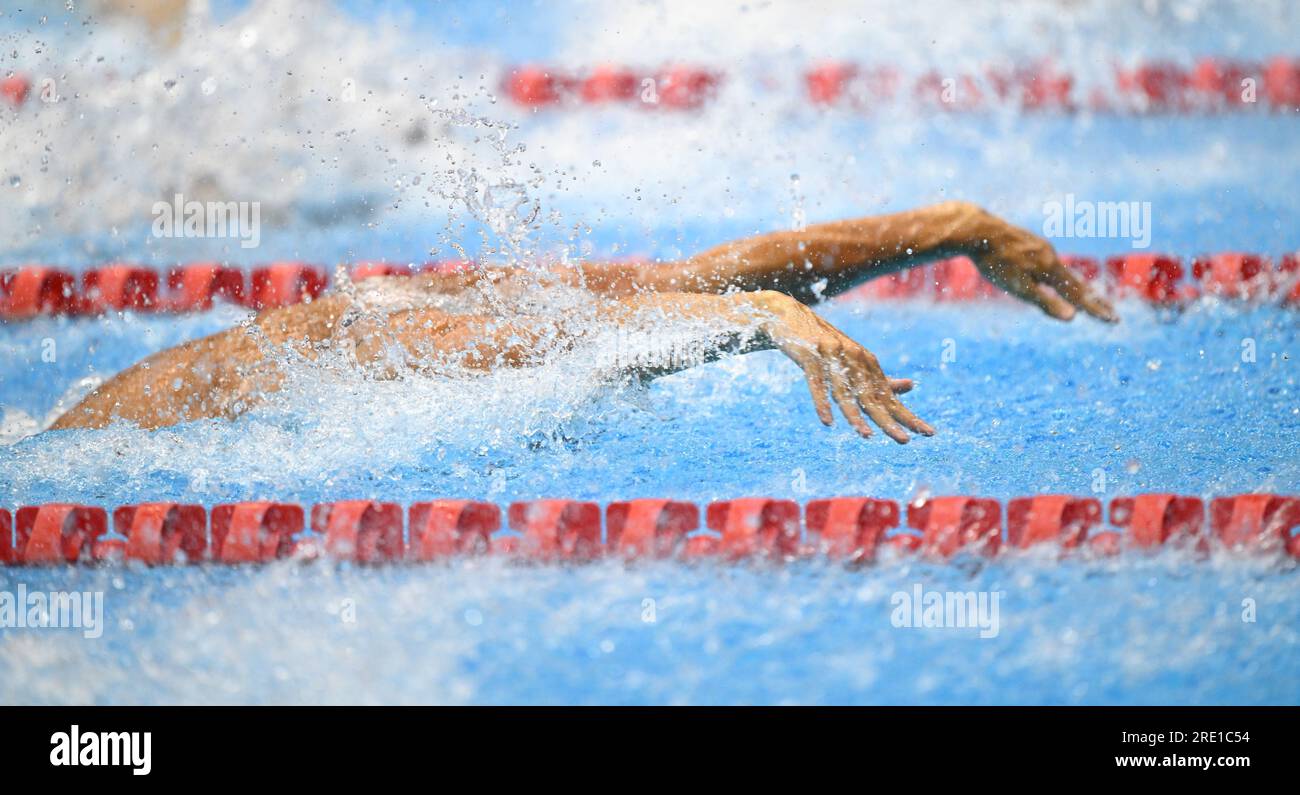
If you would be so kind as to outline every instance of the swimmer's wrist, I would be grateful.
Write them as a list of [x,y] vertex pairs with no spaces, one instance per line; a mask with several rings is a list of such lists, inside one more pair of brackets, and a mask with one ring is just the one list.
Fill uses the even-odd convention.
[[1006,225],[996,216],[974,203],[963,201],[950,201],[939,206],[946,216],[945,220],[951,230],[950,236],[958,249],[968,253],[980,253],[989,250],[1001,236],[1003,230]]

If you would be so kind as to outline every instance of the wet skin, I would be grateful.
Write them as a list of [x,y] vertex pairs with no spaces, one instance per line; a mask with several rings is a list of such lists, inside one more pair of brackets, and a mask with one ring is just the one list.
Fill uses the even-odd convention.
[[[585,311],[509,311],[484,296],[522,294],[537,288],[537,274],[502,267],[467,273],[371,278],[362,287],[333,293],[315,301],[261,312],[247,324],[156,353],[110,379],[54,423],[50,430],[103,427],[120,419],[150,429],[202,418],[235,418],[281,386],[284,351],[312,360],[327,348],[381,377],[395,377],[401,367],[468,373],[536,364],[538,352],[584,335],[592,324],[650,329],[670,321],[702,321],[733,334],[707,356],[777,348],[802,368],[821,422],[833,424],[832,401],[862,437],[872,436],[872,423],[896,442],[907,443],[910,432],[931,435],[934,429],[907,409],[897,397],[912,387],[910,380],[887,377],[873,354],[817,315],[808,305],[843,292],[870,279],[942,258],[965,254],[991,282],[1057,319],[1068,321],[1080,310],[1106,322],[1116,322],[1114,310],[1063,266],[1049,243],[966,202],[948,202],[905,212],[809,226],[803,230],[775,232],[726,243],[679,262],[640,265],[588,263],[552,271],[551,280],[590,299]],[[648,368],[650,377],[688,367],[690,363]],[[570,315],[582,316],[585,326],[565,321]]]

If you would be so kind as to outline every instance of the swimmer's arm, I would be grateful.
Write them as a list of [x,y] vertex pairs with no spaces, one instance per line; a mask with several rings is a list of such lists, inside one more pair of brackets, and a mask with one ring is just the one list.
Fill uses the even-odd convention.
[[872,434],[867,418],[900,444],[910,440],[905,428],[928,436],[935,431],[900,403],[896,396],[913,388],[910,380],[886,378],[874,355],[788,295],[770,290],[726,294],[645,292],[605,302],[587,322],[558,323],[552,318],[523,318],[513,322],[482,316],[451,317],[426,309],[393,314],[386,321],[387,329],[359,329],[358,360],[392,377],[397,369],[382,366],[391,342],[401,343],[408,366],[421,370],[436,370],[448,362],[462,369],[488,371],[503,367],[525,367],[541,363],[550,351],[575,349],[585,339],[614,331],[630,342],[629,350],[609,352],[598,344],[590,347],[593,356],[613,355],[612,365],[626,373],[650,379],[686,369],[726,355],[773,349],[780,350],[804,371],[820,421],[833,425],[832,398],[851,425],[864,437]]
[[696,354],[676,348],[669,359],[628,368],[650,377],[683,370],[723,354],[778,349],[803,369],[819,419],[827,426],[834,424],[830,400],[834,400],[850,424],[865,438],[873,435],[867,419],[879,426],[889,437],[902,444],[910,439],[905,428],[929,436],[935,430],[907,409],[896,396],[912,389],[912,381],[886,377],[873,354],[818,316],[813,310],[787,295],[772,290],[718,295],[686,293],[646,293],[628,297],[606,312],[606,320],[626,329],[672,329],[674,321],[704,321],[717,330]]
[[618,265],[591,265],[583,268],[580,277],[590,289],[617,294],[639,289],[715,293],[733,290],[778,290],[809,304],[833,296],[871,279],[939,259],[962,255],[970,257],[990,281],[1056,318],[1070,320],[1077,308],[1109,322],[1117,319],[1110,305],[1092,292],[1060,262],[1049,242],[966,202],[951,201],[909,211],[808,226],[802,230],[762,234],[717,246],[681,262],[654,266]]
[[[556,322],[554,318],[521,318],[517,321],[481,316],[451,317],[433,310],[412,310],[388,316],[382,328],[354,324],[357,359],[378,374],[395,377],[398,363],[389,355],[395,342],[405,349],[398,358],[414,369],[436,371],[448,363],[463,369],[488,371],[504,367],[525,367],[541,363],[550,351],[575,349],[583,339],[615,330],[634,342],[628,351],[614,351],[612,364],[624,372],[648,378],[674,373],[728,354],[778,349],[803,369],[820,420],[827,425],[833,424],[832,398],[851,425],[864,437],[872,434],[867,418],[900,444],[910,440],[905,428],[928,436],[935,431],[900,403],[896,396],[911,389],[911,381],[886,377],[874,355],[790,296],[772,290],[725,294],[648,292],[625,296],[603,304],[588,322]],[[602,355],[600,345],[594,345],[592,355]]]

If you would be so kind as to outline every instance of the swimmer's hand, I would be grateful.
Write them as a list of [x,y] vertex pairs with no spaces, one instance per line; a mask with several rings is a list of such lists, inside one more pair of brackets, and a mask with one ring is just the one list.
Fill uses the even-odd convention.
[[833,414],[828,397],[829,392],[850,424],[864,437],[871,437],[872,430],[864,418],[864,414],[892,439],[903,445],[911,439],[904,428],[929,436],[935,433],[934,429],[915,415],[900,402],[897,395],[912,390],[912,380],[887,378],[873,354],[820,317],[805,305],[781,293],[763,292],[757,294],[763,306],[777,318],[764,328],[773,344],[795,362],[804,372],[820,420],[827,426],[833,425]]
[[1105,322],[1118,322],[1119,318],[1110,303],[1097,295],[1061,262],[1051,244],[1042,238],[986,213],[981,213],[983,218],[975,249],[970,254],[983,275],[1005,291],[1040,308],[1051,317],[1065,321],[1072,320],[1078,308]]

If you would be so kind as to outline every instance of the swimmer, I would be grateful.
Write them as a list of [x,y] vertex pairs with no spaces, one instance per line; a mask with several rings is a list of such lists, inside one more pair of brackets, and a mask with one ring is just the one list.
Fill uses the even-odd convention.
[[465,272],[376,277],[338,289],[311,302],[262,311],[247,324],[161,351],[111,378],[53,424],[50,429],[100,428],[121,420],[150,430],[202,418],[235,418],[281,387],[286,358],[316,359],[326,351],[343,354],[347,363],[383,378],[398,378],[404,370],[463,374],[535,365],[554,350],[572,350],[596,328],[652,334],[674,327],[705,325],[702,355],[636,363],[624,369],[642,377],[654,377],[726,355],[776,348],[802,369],[821,423],[833,425],[832,401],[859,435],[872,436],[871,422],[896,442],[907,443],[909,432],[932,436],[934,429],[904,406],[897,396],[913,388],[910,379],[886,377],[874,354],[817,315],[809,305],[880,276],[942,258],[967,255],[993,284],[1065,322],[1080,310],[1108,323],[1118,321],[1113,308],[1064,267],[1048,242],[971,204],[953,201],[900,213],[813,225],[801,230],[768,233],[720,245],[681,261],[657,264],[591,263],[555,268],[544,274],[556,297],[552,300],[534,270],[500,267]]

